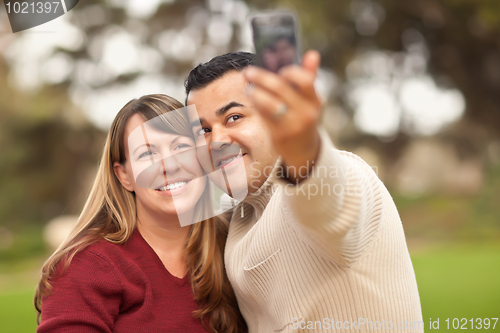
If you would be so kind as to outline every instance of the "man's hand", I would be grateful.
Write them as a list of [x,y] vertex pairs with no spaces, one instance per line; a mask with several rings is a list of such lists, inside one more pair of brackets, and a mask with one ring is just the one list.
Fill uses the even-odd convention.
[[[289,168],[288,179],[293,182],[300,181],[307,177],[319,153],[320,141],[317,126],[319,122],[321,110],[321,102],[315,91],[314,84],[321,57],[317,51],[309,51],[304,54],[302,61],[302,66],[292,65],[283,68],[276,74],[260,68],[252,66],[245,69],[244,74],[248,81],[253,84],[248,93],[254,105],[268,124],[275,150],[282,156],[285,166]],[[298,174],[304,167],[309,168],[306,176],[302,171],[302,177]],[[284,110],[286,105],[286,112],[280,115],[280,111]]]

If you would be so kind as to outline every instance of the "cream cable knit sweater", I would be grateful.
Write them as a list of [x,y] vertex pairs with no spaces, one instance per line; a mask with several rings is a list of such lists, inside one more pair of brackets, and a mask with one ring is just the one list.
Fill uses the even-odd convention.
[[321,131],[320,154],[311,175],[298,186],[290,185],[279,176],[283,169],[279,160],[268,179],[257,192],[249,196],[233,210],[221,216],[231,220],[225,255],[226,269],[238,300],[239,307],[248,325],[250,333],[299,332],[424,332],[417,285],[402,226],[396,207],[388,191],[370,167],[356,155],[335,149],[326,132]]

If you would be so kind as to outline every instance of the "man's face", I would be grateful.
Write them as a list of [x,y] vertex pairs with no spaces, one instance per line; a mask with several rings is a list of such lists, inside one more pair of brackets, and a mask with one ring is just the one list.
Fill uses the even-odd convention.
[[252,193],[260,187],[269,175],[272,168],[278,156],[272,147],[271,137],[264,121],[255,109],[245,92],[248,83],[241,72],[231,71],[203,88],[191,91],[187,99],[187,105],[194,104],[198,113],[201,126],[194,126],[193,130],[198,144],[203,143],[211,146],[213,150],[222,143],[236,144],[240,147],[246,171],[246,182],[242,182],[239,186],[248,186],[248,192]]

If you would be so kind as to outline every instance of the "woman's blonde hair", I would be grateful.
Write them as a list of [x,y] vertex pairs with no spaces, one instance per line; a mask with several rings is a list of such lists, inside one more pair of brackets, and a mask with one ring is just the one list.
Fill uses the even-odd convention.
[[[166,95],[154,94],[132,100],[123,107],[114,119],[107,137],[97,175],[86,203],[72,232],[45,263],[42,269],[42,274],[35,293],[34,302],[40,322],[42,298],[50,294],[52,290],[51,277],[54,273],[57,264],[61,262],[63,272],[67,269],[74,255],[86,247],[102,239],[117,244],[123,244],[130,238],[136,226],[136,211],[135,194],[126,190],[115,175],[113,168],[114,161],[123,164],[126,160],[124,135],[127,122],[136,113],[146,121],[166,113],[184,107],[180,102]],[[247,332],[246,325],[239,311],[236,299],[223,265],[223,256],[228,227],[227,222],[216,218],[211,218],[202,222],[191,225],[186,247],[187,253],[187,267],[195,300],[199,305],[199,309],[192,314],[204,323],[207,316],[209,320],[209,329],[213,332]],[[162,128],[183,135],[193,135],[186,114],[177,113],[169,114],[168,121],[164,121]],[[201,201],[203,206],[208,207],[206,196]]]

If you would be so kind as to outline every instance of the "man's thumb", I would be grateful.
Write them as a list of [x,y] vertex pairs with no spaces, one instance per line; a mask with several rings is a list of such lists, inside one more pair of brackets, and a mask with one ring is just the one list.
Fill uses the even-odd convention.
[[321,57],[318,51],[314,50],[309,50],[303,55],[302,60],[302,66],[313,73],[316,74],[317,70],[319,67],[320,63],[320,59]]

